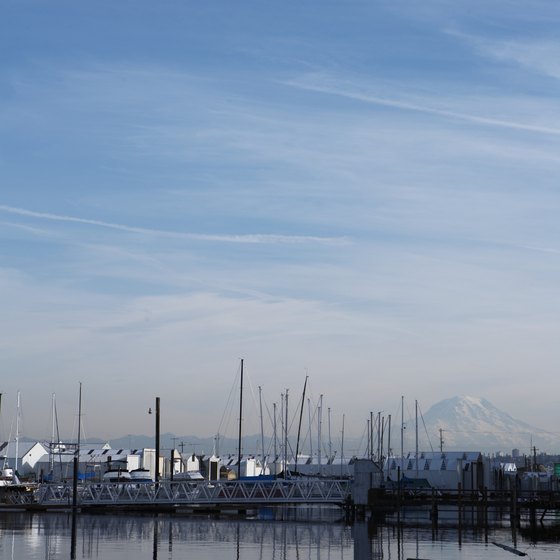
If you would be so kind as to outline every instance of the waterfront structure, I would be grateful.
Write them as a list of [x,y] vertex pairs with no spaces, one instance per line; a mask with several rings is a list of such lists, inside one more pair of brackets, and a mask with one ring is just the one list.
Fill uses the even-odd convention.
[[0,446],[0,465],[5,464],[15,469],[16,461],[17,463],[17,470],[20,475],[24,476],[36,470],[39,464],[48,453],[47,449],[41,442],[24,442],[20,441],[18,446],[13,442],[3,442]]
[[412,452],[403,457],[392,456],[386,459],[384,465],[385,479],[388,485],[402,481],[412,481],[418,485],[423,480],[426,486],[438,489],[456,489],[459,483],[465,490],[477,490],[489,485],[492,479],[491,472],[491,461],[479,452],[475,451],[458,452],[422,452],[417,455]]
[[220,464],[220,473],[225,474],[225,478],[232,480],[239,478],[256,477],[270,474],[270,470],[265,466],[265,462],[261,460],[261,458],[250,455],[246,457],[242,456],[240,462],[237,456],[228,456],[221,459]]
[[363,507],[370,505],[370,498],[369,493],[371,489],[380,488],[383,483],[383,472],[379,465],[373,461],[368,459],[358,459],[353,462],[354,471],[354,475],[352,487],[352,499],[354,506]]
[[354,473],[354,464],[357,459],[353,457],[348,460],[342,459],[335,456],[331,457],[324,456],[320,457],[305,455],[298,455],[297,465],[293,456],[288,462],[288,470],[297,475],[327,477],[344,479],[353,477]]
[[[73,463],[77,452],[78,456],[78,476],[80,480],[101,480],[105,472],[115,470],[129,471],[148,468],[153,479],[155,472],[155,449],[113,449],[108,442],[101,446],[82,445],[78,452],[76,445],[67,443],[45,444],[38,442],[24,446],[21,441],[19,446],[21,451],[18,455],[18,473],[24,478],[38,481],[45,480],[65,481],[73,479]],[[15,443],[6,443],[0,445],[0,460],[10,466],[15,465]],[[192,468],[192,459],[183,458],[179,452],[175,451],[174,473],[178,473]],[[164,476],[170,476],[170,461],[168,457],[160,456],[160,473]]]

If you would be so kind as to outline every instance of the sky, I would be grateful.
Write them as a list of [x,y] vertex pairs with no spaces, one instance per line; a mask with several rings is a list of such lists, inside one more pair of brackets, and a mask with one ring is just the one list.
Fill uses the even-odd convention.
[[424,411],[439,400],[462,394],[481,396],[517,418],[552,431],[559,422],[560,209],[560,5],[555,1],[404,0],[208,1],[183,0],[96,2],[4,0],[0,28],[0,358],[2,403],[0,440],[12,434],[18,390],[21,397],[21,432],[29,437],[50,438],[53,393],[61,434],[75,434],[80,382],[85,435],[108,438],[153,432],[153,417],[146,413],[160,396],[162,431],[207,436],[223,430],[224,411],[244,358],[247,432],[258,431],[258,386],[268,412],[288,388],[294,412],[307,374],[309,403],[331,409],[333,433],[340,433],[343,414],[347,433],[359,435],[371,411],[397,415],[403,395],[412,410],[416,399]]

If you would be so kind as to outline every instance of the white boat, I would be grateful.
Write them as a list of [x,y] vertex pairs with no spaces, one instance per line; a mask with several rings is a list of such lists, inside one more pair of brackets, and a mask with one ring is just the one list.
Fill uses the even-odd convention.
[[186,481],[191,482],[204,480],[204,478],[199,471],[184,471],[186,472],[175,473],[173,476],[173,480],[177,482],[182,481],[180,482]]
[[0,486],[6,486],[19,485],[20,481],[12,468],[6,467],[2,469],[0,476]]
[[150,470],[142,468],[138,468],[133,470],[129,472],[131,482],[146,483],[153,483],[154,481],[150,474]]
[[132,481],[131,473],[130,473],[125,469],[114,469],[106,472],[103,476],[103,482],[117,482],[119,483]]

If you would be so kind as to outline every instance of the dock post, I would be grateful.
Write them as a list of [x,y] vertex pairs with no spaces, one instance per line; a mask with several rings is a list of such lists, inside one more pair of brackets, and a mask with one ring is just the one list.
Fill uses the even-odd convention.
[[401,469],[399,465],[397,468],[397,478],[398,482],[397,491],[397,509],[400,516],[401,504],[401,492],[402,490]]
[[432,529],[437,529],[438,523],[438,506],[436,498],[435,489],[436,488],[432,488],[431,501],[431,511],[430,515],[431,519]]
[[511,490],[510,516],[510,521],[511,525],[516,527],[519,523],[519,515],[518,492],[518,477],[516,476],[513,482]]
[[529,509],[530,525],[531,529],[535,529],[536,525],[536,501],[532,499],[529,505]]
[[459,544],[461,544],[462,538],[463,513],[462,508],[462,485],[459,481],[458,486],[457,502],[458,514],[458,522]]
[[488,490],[486,486],[483,489],[483,523],[485,528],[487,529],[488,527]]
[[72,493],[72,504],[73,512],[75,513],[77,509],[78,485],[79,461],[78,457],[76,454],[73,459],[73,470]]

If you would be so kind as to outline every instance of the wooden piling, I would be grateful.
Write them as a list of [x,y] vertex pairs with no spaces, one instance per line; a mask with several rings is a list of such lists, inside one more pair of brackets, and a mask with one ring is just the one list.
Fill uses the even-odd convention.
[[463,514],[462,507],[463,509],[462,498],[462,485],[459,481],[457,491],[457,502],[458,520],[459,538],[461,538],[462,529],[463,521]]
[[436,498],[436,493],[435,488],[432,488],[431,501],[431,512],[430,514],[432,526],[433,529],[437,529],[439,512],[438,511],[438,506]]

